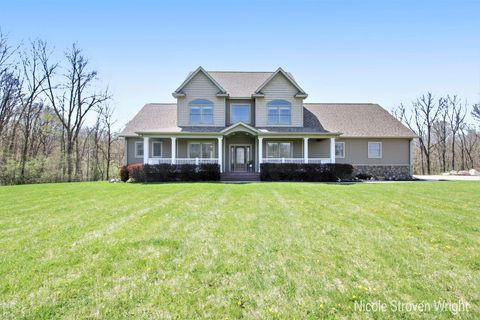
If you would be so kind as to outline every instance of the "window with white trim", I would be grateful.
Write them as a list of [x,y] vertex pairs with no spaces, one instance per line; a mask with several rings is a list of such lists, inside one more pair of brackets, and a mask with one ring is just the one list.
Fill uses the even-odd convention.
[[293,152],[292,143],[290,142],[268,142],[267,145],[266,154],[267,158],[291,158],[292,156],[292,150]]
[[153,142],[152,145],[152,157],[158,158],[162,157],[162,142]]
[[242,122],[248,124],[252,123],[251,122],[251,105],[249,104],[231,104],[230,107],[230,123],[233,124],[238,122]]
[[191,158],[214,158],[214,144],[210,142],[190,142],[188,146],[188,157]]
[[382,143],[380,142],[368,142],[368,158],[382,158]]
[[190,118],[190,124],[194,125],[209,124],[213,124],[213,104],[211,101],[204,99],[197,99],[189,102]]
[[134,147],[134,153],[136,158],[143,158],[144,150],[143,145],[143,141],[136,141]]
[[267,124],[272,125],[291,125],[291,103],[285,100],[273,100],[267,104]]
[[345,142],[335,142],[335,157],[338,158],[345,158]]

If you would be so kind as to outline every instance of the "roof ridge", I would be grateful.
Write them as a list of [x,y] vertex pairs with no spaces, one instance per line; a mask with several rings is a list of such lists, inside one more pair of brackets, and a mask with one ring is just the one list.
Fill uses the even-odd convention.
[[340,105],[380,105],[377,103],[368,102],[362,103],[363,102],[357,103],[336,103],[338,102],[331,103],[321,102],[323,103],[307,102],[309,103],[304,103],[304,105]]
[[276,71],[214,71],[208,70],[205,72],[212,73],[210,72],[221,73],[273,73]]
[[166,103],[162,103],[150,102],[152,103],[147,103],[144,105],[174,105],[178,104],[176,102]]

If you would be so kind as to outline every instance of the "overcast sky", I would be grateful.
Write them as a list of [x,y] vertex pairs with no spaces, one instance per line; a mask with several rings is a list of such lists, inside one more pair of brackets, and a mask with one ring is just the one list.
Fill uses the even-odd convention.
[[104,83],[108,85],[113,93],[119,124],[123,125],[147,102],[175,102],[171,94],[189,73],[200,65],[208,70],[273,71],[280,66],[293,75],[309,96],[306,102],[376,102],[388,110],[402,102],[408,103],[424,92],[430,91],[436,94],[457,94],[471,103],[480,102],[480,1],[266,1],[133,1],[128,2],[87,0],[79,1],[27,1],[2,1],[0,27],[14,44],[36,38],[46,39],[60,56],[74,41],[79,44]]

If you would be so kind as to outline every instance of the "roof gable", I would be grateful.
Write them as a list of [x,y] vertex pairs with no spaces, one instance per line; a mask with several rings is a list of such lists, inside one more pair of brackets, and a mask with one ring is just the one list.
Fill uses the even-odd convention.
[[305,92],[296,82],[290,75],[281,68],[278,68],[275,72],[271,74],[271,76],[267,79],[255,90],[254,95],[255,96],[261,96],[263,95],[262,90],[263,89],[279,74],[283,75],[298,91],[298,92],[295,97],[301,97],[305,98],[308,96]]
[[242,131],[246,132],[245,131],[251,134],[255,134],[258,133],[258,130],[253,127],[242,122],[238,122],[226,128],[221,131],[222,133],[229,134],[235,132]]
[[200,66],[186,78],[184,82],[174,91],[172,95],[176,98],[177,97],[184,96],[185,94],[183,91],[184,87],[194,78],[200,73],[204,74],[219,90],[218,94],[216,95],[224,96],[222,95],[227,95],[227,91],[207,72]]

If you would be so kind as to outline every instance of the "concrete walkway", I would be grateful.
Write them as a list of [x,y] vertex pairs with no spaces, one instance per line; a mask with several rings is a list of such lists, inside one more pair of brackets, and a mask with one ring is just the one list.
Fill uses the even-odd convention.
[[414,178],[421,179],[419,180],[436,181],[441,181],[439,180],[448,181],[480,181],[480,176],[458,176],[452,175],[448,176],[440,175],[414,175]]

